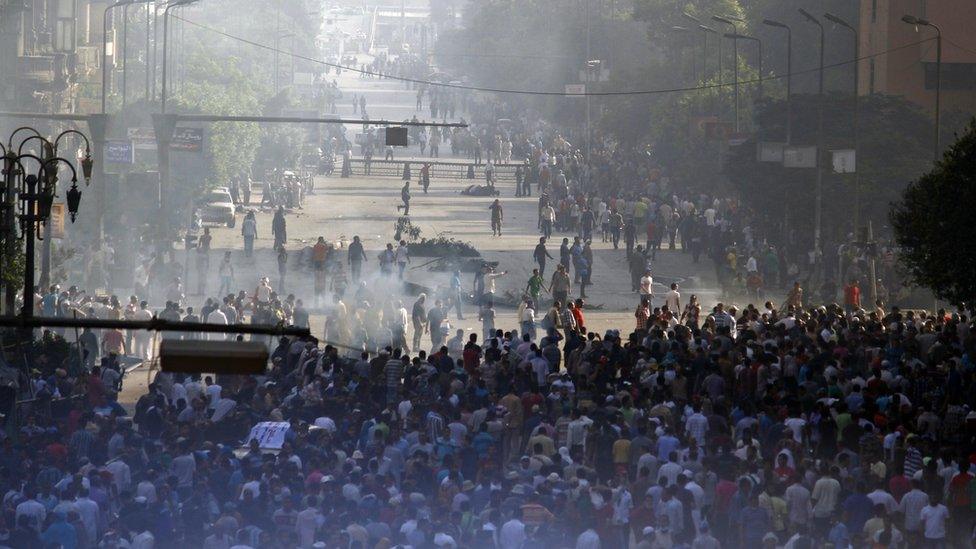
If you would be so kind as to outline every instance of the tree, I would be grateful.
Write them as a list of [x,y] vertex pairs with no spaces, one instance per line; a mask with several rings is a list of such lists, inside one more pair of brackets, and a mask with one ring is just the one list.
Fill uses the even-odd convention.
[[976,210],[976,119],[972,119],[964,134],[944,153],[940,162],[930,171],[908,185],[898,202],[892,205],[890,219],[899,249],[899,260],[915,283],[931,289],[936,296],[958,307],[964,307],[976,313],[976,232],[971,230],[973,215]]

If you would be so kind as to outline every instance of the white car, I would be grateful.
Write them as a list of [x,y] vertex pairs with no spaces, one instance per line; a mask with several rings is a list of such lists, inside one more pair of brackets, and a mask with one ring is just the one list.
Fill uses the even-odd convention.
[[229,192],[226,187],[219,187],[210,191],[206,197],[205,204],[201,209],[200,216],[202,222],[208,223],[220,223],[232,228],[236,226],[236,219],[235,217],[236,207]]

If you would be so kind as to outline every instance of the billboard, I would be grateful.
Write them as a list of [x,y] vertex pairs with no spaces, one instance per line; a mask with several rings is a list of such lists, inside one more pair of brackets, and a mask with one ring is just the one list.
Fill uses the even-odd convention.
[[204,133],[202,128],[176,128],[173,135],[170,145],[171,150],[187,152],[202,152],[203,148],[203,143]]
[[783,159],[783,166],[787,168],[813,168],[817,167],[817,148],[814,146],[807,146],[803,147],[793,146],[784,148]]
[[134,163],[134,146],[132,140],[107,140],[104,146],[104,158],[106,163],[113,164],[130,164]]
[[769,162],[782,163],[784,160],[784,154],[785,144],[776,142],[757,142],[757,162]]
[[852,149],[842,149],[838,150],[832,150],[832,164],[834,173],[843,174],[856,172],[856,151]]

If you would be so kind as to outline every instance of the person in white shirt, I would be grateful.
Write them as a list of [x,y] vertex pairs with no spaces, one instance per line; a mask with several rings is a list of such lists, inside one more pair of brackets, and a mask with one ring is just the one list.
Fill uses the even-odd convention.
[[217,402],[221,399],[222,387],[214,382],[210,376],[205,377],[205,394],[207,395],[208,403],[208,407],[213,410]]
[[520,549],[527,538],[525,531],[525,524],[517,518],[513,518],[502,526],[500,533],[498,535],[498,545],[499,549]]
[[871,500],[874,505],[884,505],[886,511],[889,515],[898,509],[898,503],[892,495],[880,486],[873,491],[867,494],[867,497]]
[[932,501],[921,510],[920,517],[923,528],[925,541],[927,547],[945,547],[947,533],[946,526],[949,516],[948,510],[945,506],[941,504],[941,494],[936,493],[932,495]]
[[47,514],[45,506],[35,499],[36,492],[33,488],[29,488],[24,491],[27,499],[18,505],[15,510],[15,520],[18,525],[22,516],[26,516],[30,517],[30,526],[40,533],[46,525],[44,524]]
[[841,490],[841,486],[839,482],[835,477],[839,475],[839,470],[835,465],[828,471],[822,471],[823,475],[817,481],[811,494],[811,500],[813,503],[813,515],[816,520],[826,520],[830,518],[834,512],[837,506]]
[[398,270],[398,275],[399,279],[403,280],[403,274],[407,264],[410,262],[409,251],[405,240],[401,240],[394,254]]
[[[133,344],[133,354],[138,357],[144,359],[149,358],[150,348],[150,336],[149,332],[141,330],[133,331],[134,346]],[[152,319],[153,315],[148,309],[148,302],[142,301],[139,308],[131,312],[131,320],[138,321],[147,321]]]
[[644,274],[640,279],[639,284],[639,293],[641,297],[646,297],[650,303],[652,303],[653,295],[653,291],[652,287],[653,283],[653,279],[650,270],[646,270]]
[[601,540],[597,532],[593,528],[589,528],[578,536],[576,544],[576,549],[601,549]]
[[[206,323],[210,324],[227,325],[228,321],[226,315],[218,308],[216,308],[206,316]],[[225,340],[225,335],[218,333],[210,333],[209,339],[213,341]]]
[[100,510],[98,504],[89,498],[89,492],[85,489],[81,489],[78,496],[75,501],[76,508],[86,531],[88,539],[93,540],[99,539],[98,525],[100,520]]
[[678,289],[678,283],[671,283],[670,289],[665,298],[665,303],[670,311],[675,315],[680,315],[682,311],[681,306],[681,295]]

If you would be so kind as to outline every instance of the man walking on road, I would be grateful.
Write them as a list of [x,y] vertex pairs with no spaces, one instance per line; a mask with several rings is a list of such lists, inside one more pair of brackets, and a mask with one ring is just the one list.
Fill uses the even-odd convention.
[[348,263],[350,264],[352,276],[355,282],[359,282],[361,275],[362,264],[366,259],[366,255],[359,236],[355,235],[348,249]]
[[257,237],[257,226],[255,217],[253,211],[249,211],[242,222],[241,231],[244,241],[244,247],[245,257],[249,258],[253,256],[254,241]]
[[398,276],[400,280],[403,280],[403,275],[406,267],[410,260],[408,248],[405,240],[401,240],[397,249],[396,250],[395,255],[398,271]]
[[421,337],[428,329],[428,316],[425,308],[426,298],[426,293],[421,293],[415,302],[412,309],[413,337],[413,348],[418,351],[421,346]]
[[553,274],[550,285],[550,291],[555,302],[565,303],[571,289],[571,281],[564,265],[561,263]]
[[277,249],[283,246],[287,240],[286,223],[283,206],[280,205],[274,216],[272,224],[272,233],[274,237],[274,242],[273,249]]
[[546,262],[547,258],[554,259],[547,250],[545,245],[546,241],[546,237],[540,237],[539,242],[535,248],[533,256],[539,267],[538,271],[540,276],[544,276],[545,274]]
[[501,236],[503,216],[503,208],[498,199],[495,199],[493,203],[488,207],[491,211],[491,227],[493,232],[493,236]]
[[406,181],[401,189],[401,195],[402,205],[397,206],[398,211],[402,210],[404,216],[409,216],[410,198],[410,181]]
[[[464,319],[461,310],[462,297],[461,292],[462,287],[461,274],[460,270],[455,270],[451,280],[451,294],[453,298],[456,311],[456,317],[459,321]],[[451,309],[448,306],[448,311]]]

